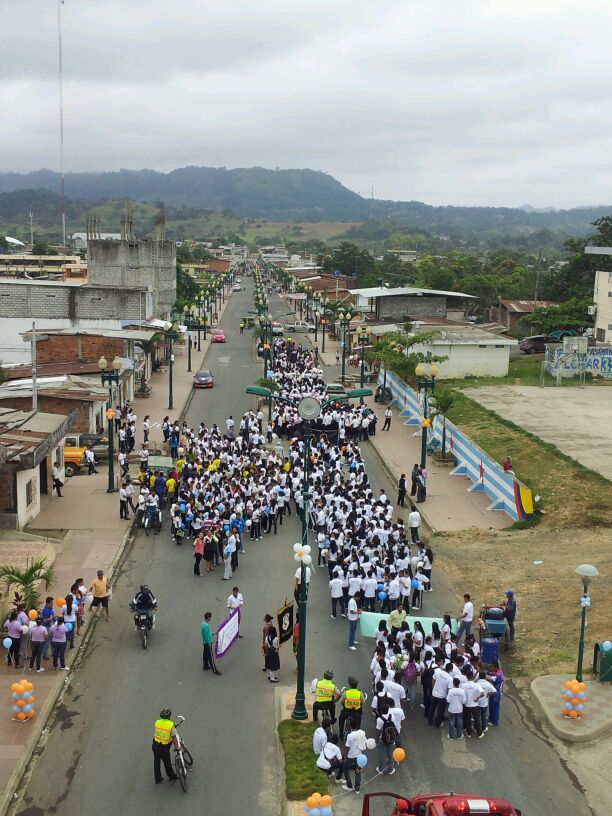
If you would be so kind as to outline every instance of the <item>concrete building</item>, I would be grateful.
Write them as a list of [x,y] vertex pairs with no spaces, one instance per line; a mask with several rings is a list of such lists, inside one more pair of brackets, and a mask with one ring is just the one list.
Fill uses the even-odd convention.
[[38,515],[41,505],[41,496],[52,492],[52,466],[56,463],[63,477],[63,459],[64,437],[71,428],[76,412],[66,416],[39,412],[35,413],[0,407],[0,526],[10,529],[22,529]]
[[[73,248],[77,251],[87,249],[87,232],[78,232],[72,234],[70,237],[70,242]],[[121,233],[110,233],[102,232],[100,236],[102,240],[110,240],[117,241],[121,240]]]
[[597,342],[608,343],[612,343],[612,272],[604,271],[601,270],[596,272],[594,288],[595,322],[595,337]]
[[459,292],[426,289],[417,287],[399,287],[395,288],[372,287],[350,290],[355,300],[355,304],[365,316],[378,321],[403,322],[424,317],[446,320],[461,321],[465,318],[465,300],[473,300],[475,296]]
[[0,277],[31,278],[38,278],[45,277],[62,281],[65,277],[66,267],[80,266],[81,258],[77,255],[72,254],[42,255],[35,255],[24,253],[0,254]]

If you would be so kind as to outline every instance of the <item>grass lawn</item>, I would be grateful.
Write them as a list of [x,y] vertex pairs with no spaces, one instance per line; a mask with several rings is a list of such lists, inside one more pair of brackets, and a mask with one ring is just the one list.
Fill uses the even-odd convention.
[[288,799],[297,800],[305,799],[314,792],[326,793],[328,788],[327,776],[315,766],[316,757],[312,750],[312,741],[314,732],[317,726],[311,721],[304,722],[287,719],[279,723],[278,730],[284,752],[286,794]]
[[[519,479],[532,488],[534,495],[539,494],[542,498],[540,505],[545,512],[542,523],[549,526],[566,525],[571,526],[612,526],[612,495],[610,482],[602,476],[590,470],[559,451],[555,446],[542,440],[482,406],[462,393],[456,392],[457,399],[447,416],[477,444],[500,463],[507,453],[511,453],[515,472]],[[580,507],[579,520],[576,513],[577,501]]]

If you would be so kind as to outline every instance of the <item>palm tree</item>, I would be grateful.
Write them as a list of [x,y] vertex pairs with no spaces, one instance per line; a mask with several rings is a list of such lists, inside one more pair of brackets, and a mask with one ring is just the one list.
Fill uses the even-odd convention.
[[163,333],[157,332],[146,340],[136,340],[134,344],[143,350],[145,357],[145,373],[144,380],[148,379],[150,372],[150,365],[149,365],[152,355],[156,348],[156,344],[159,340],[163,340]]
[[16,606],[21,603],[25,604],[26,609],[38,609],[39,601],[38,583],[44,582],[46,591],[55,581],[55,571],[53,566],[44,559],[38,559],[31,562],[27,560],[25,569],[21,570],[11,565],[0,565],[0,588],[6,595],[15,587],[15,594],[13,602]]
[[443,389],[435,392],[436,413],[440,414],[443,419],[442,446],[442,458],[444,459],[446,452],[446,415],[456,400],[456,394],[450,389]]

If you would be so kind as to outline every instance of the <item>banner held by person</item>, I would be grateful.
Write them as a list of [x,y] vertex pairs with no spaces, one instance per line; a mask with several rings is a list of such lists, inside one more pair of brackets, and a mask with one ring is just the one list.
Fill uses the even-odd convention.
[[236,608],[219,626],[217,632],[215,646],[215,658],[223,657],[238,638],[239,634],[240,614],[240,608]]

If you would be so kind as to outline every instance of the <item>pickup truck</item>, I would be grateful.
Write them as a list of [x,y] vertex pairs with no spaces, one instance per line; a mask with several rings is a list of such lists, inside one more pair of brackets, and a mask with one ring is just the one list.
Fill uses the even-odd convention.
[[315,332],[315,325],[303,320],[294,320],[285,323],[285,331],[292,333],[304,333]]
[[65,470],[66,476],[72,476],[85,466],[85,451],[88,446],[92,444],[96,460],[108,459],[108,437],[98,434],[80,433],[82,434],[69,434],[65,436],[64,454]]
[[460,814],[496,814],[496,816],[521,816],[521,811],[506,800],[501,798],[469,794],[442,793],[422,794],[410,798],[386,792],[373,792],[365,795],[362,804],[362,816],[372,816],[383,811],[371,809],[372,801],[380,797],[388,797],[394,800],[393,809],[389,811],[389,816],[460,816]]

